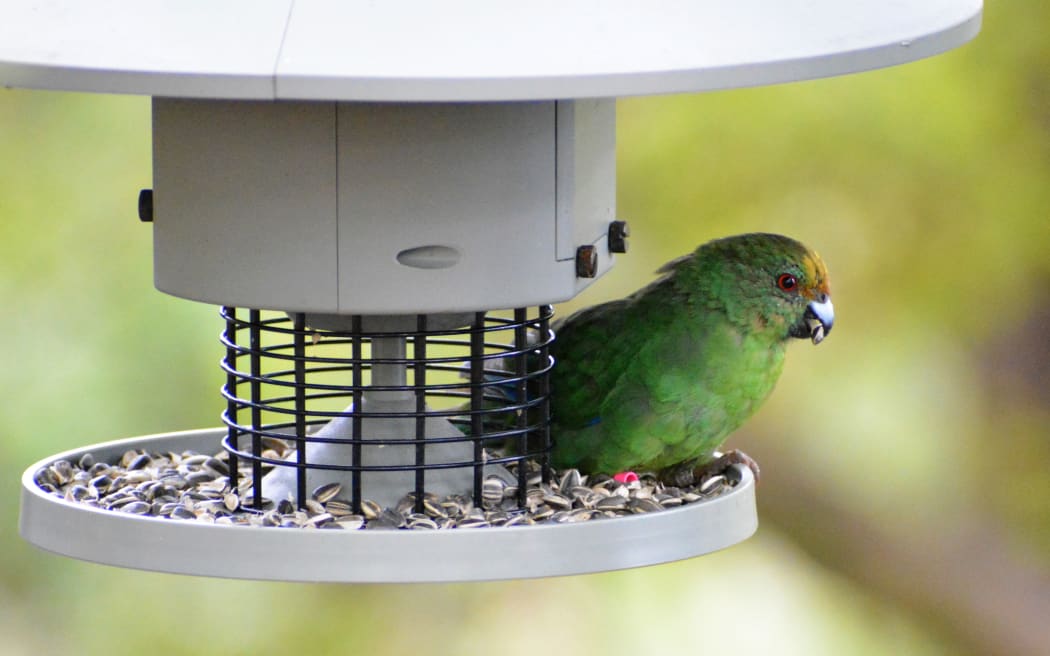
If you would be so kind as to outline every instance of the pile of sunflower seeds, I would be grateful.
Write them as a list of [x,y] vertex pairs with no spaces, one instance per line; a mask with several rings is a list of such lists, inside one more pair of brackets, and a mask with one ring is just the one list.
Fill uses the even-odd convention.
[[[316,487],[300,509],[289,499],[277,501],[263,499],[262,510],[255,510],[250,472],[242,472],[237,489],[230,488],[227,454],[207,455],[191,451],[158,453],[129,449],[117,463],[100,462],[87,452],[76,463],[61,459],[38,471],[34,478],[39,488],[66,500],[116,512],[219,524],[293,528],[356,529],[458,529],[577,522],[654,512],[720,496],[736,485],[737,479],[719,474],[691,487],[668,487],[649,474],[626,484],[604,475],[587,476],[574,469],[553,472],[549,483],[544,483],[537,462],[525,462],[528,485],[523,509],[518,503],[518,487],[492,475],[484,481],[479,505],[467,495],[452,495],[442,498],[426,493],[418,512],[413,494],[406,495],[395,507],[383,508],[366,498],[356,512],[338,483]],[[279,456],[291,449],[275,446],[270,456]]]

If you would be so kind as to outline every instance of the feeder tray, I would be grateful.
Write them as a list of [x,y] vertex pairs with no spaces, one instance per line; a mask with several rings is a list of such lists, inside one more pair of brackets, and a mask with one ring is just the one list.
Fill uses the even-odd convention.
[[730,492],[715,499],[649,514],[571,524],[549,524],[523,527],[438,530],[371,530],[347,531],[227,526],[141,516],[87,507],[46,493],[34,481],[35,472],[61,458],[75,462],[86,452],[117,462],[126,450],[216,452],[226,430],[203,430],[136,438],[89,446],[36,462],[23,476],[21,532],[32,543],[51,552],[98,563],[149,570],[220,577],[294,581],[367,582],[452,582],[537,577],[598,572],[674,561],[725,548],[749,537],[757,528],[753,479],[749,469],[739,467],[740,483]]
[[[615,254],[626,252],[626,230],[615,214],[615,96],[745,87],[835,75],[904,63],[957,47],[977,35],[981,0],[940,0],[889,7],[884,2],[813,0],[715,2],[608,0],[574,2],[293,0],[45,1],[7,3],[0,11],[0,82],[7,86],[153,95],[154,188],[140,194],[139,217],[153,225],[155,284],[164,293],[224,306],[225,428],[134,438],[70,451],[37,462],[23,477],[21,532],[28,541],[59,554],[119,566],[220,577],[345,582],[459,581],[575,574],[647,565],[704,554],[740,542],[757,529],[753,478],[745,467],[731,470],[737,485],[719,496],[656,512],[583,522],[445,530],[301,530],[199,523],[102,509],[46,493],[35,476],[60,461],[91,457],[115,463],[126,451],[228,453],[229,485],[263,512],[264,498],[303,507],[309,490],[335,476],[356,511],[371,494],[390,506],[401,494],[459,493],[478,501],[488,478],[515,487],[518,510],[526,503],[526,464],[549,480],[549,385],[550,304],[571,299],[612,266]],[[263,443],[280,437],[295,445],[294,456],[268,456]],[[509,319],[491,310],[516,307]]]

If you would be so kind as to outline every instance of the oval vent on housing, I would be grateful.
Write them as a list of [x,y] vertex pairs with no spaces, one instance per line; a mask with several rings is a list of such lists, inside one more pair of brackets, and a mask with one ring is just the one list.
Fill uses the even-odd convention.
[[459,251],[449,246],[435,245],[427,245],[403,250],[397,254],[396,258],[399,263],[406,266],[422,269],[439,269],[450,268],[459,262],[461,256]]

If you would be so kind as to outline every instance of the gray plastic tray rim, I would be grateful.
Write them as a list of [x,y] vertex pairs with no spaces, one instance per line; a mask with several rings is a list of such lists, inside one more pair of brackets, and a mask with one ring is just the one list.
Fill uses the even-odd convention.
[[579,523],[430,531],[386,530],[346,531],[227,526],[130,515],[65,501],[38,488],[33,477],[38,470],[60,459],[75,461],[88,450],[98,459],[114,461],[126,450],[217,452],[226,429],[208,429],[155,435],[108,442],[68,451],[37,461],[22,476],[20,533],[28,542],[53,553],[102,564],[163,572],[229,578],[310,582],[451,582],[543,577],[601,572],[670,562],[713,552],[743,541],[757,530],[754,480],[748,468],[741,468],[742,481],[732,491],[712,500],[654,513]]

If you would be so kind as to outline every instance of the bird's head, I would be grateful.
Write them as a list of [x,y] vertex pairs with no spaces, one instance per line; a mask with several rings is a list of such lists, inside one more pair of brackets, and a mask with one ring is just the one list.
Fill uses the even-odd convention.
[[[830,332],[834,323],[834,310],[831,298],[826,267],[819,255],[813,251],[808,251],[799,258],[798,263],[785,263],[783,272],[777,275],[776,284],[777,288],[776,293],[787,301],[794,309],[797,318],[788,331],[789,336],[797,338],[810,338],[814,344],[819,344]],[[801,308],[801,315],[797,314]]]
[[827,269],[820,256],[797,241],[780,235],[760,233],[753,233],[716,240],[700,247],[694,255],[696,282],[704,286],[711,297],[716,298],[731,321],[743,329],[767,333],[780,338],[807,338],[817,345],[830,333],[834,322],[834,311],[831,299]]

